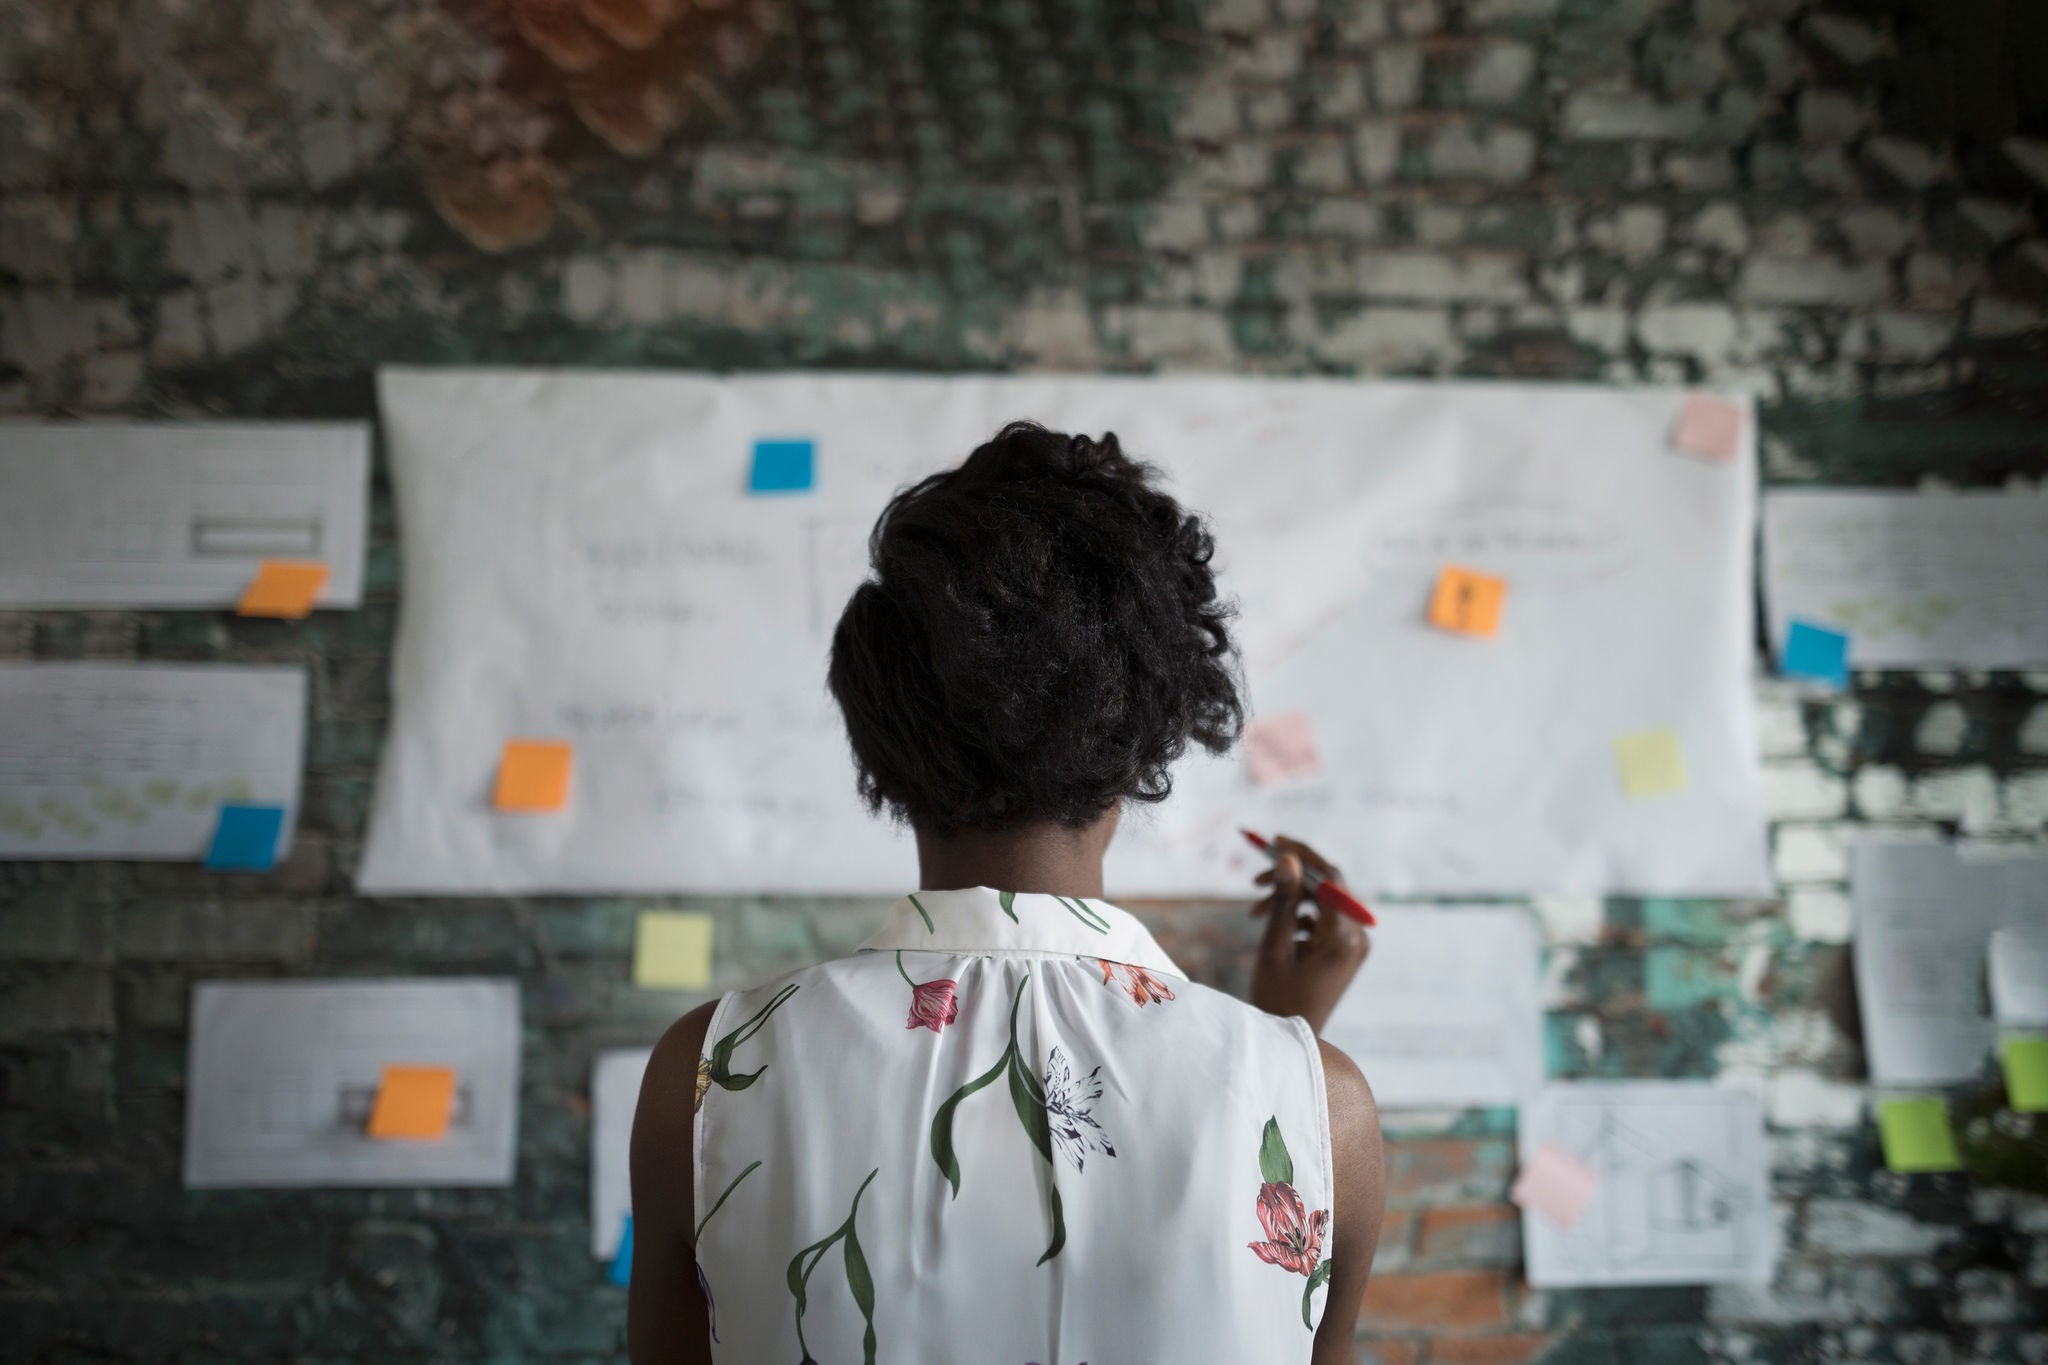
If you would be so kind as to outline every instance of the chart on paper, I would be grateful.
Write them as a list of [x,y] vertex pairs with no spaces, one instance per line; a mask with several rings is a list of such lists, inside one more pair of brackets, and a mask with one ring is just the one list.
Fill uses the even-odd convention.
[[318,561],[330,571],[316,606],[353,607],[361,600],[370,462],[367,423],[15,423],[0,423],[0,606],[35,608],[96,607],[232,607],[266,560]]
[[1525,1210],[1523,1221],[1528,1282],[1538,1287],[1759,1282],[1769,1279],[1772,1256],[1770,1206],[1760,1099],[1750,1091],[1701,1081],[1562,1082],[1544,1087],[1522,1112],[1517,1136],[1525,1165],[1547,1143],[1591,1169],[1597,1182],[1592,1198],[1568,1229],[1537,1210]]
[[306,673],[294,666],[34,664],[0,664],[0,857],[31,859],[125,858],[198,860],[207,852],[224,804],[281,807],[285,843],[297,808],[305,721]]
[[2048,663],[2048,494],[2037,492],[1911,492],[1829,489],[1777,489],[1763,498],[1762,534],[1772,641],[1781,649],[1794,619],[1841,631],[1850,639],[1850,664],[1861,667],[1952,665],[1997,668]]
[[[194,991],[184,1171],[187,1186],[509,1185],[514,1169],[521,1014],[516,981],[451,978],[440,981],[202,982]],[[431,1141],[376,1141],[365,1131],[383,1072],[389,1066],[450,1067],[457,1077],[453,1111],[445,1137]]]
[[[1751,674],[1752,423],[1739,421],[1733,458],[1704,460],[1670,447],[1681,390],[1224,378],[615,374],[482,370],[385,370],[379,386],[407,566],[392,714],[358,886],[379,894],[661,891],[889,894],[915,875],[908,840],[860,806],[842,724],[824,684],[827,647],[848,595],[866,576],[867,531],[896,490],[965,456],[1014,417],[1117,438],[1214,524],[1222,590],[1238,599],[1256,739],[1296,715],[1286,763],[1192,753],[1176,767],[1170,801],[1130,812],[1108,857],[1114,895],[1239,895],[1245,878],[1234,830],[1240,822],[1343,848],[1359,890],[1382,895],[1494,895],[1533,891],[1747,894],[1768,889]],[[497,758],[515,737],[573,745],[573,787],[560,809],[509,816],[488,799]],[[1432,591],[1449,565],[1498,582],[1485,632],[1431,624]],[[768,438],[804,445],[804,475],[759,482],[758,450]],[[1656,764],[1617,763],[1618,741],[1653,737]]]

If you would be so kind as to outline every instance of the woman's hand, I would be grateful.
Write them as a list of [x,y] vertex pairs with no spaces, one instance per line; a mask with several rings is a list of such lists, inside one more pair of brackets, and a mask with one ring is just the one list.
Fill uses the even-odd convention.
[[1266,915],[1267,922],[1252,977],[1250,997],[1252,1005],[1280,1016],[1300,1015],[1319,1037],[1332,1010],[1369,954],[1370,941],[1364,927],[1349,916],[1316,903],[1303,885],[1303,864],[1342,884],[1340,872],[1311,848],[1283,835],[1272,840],[1277,861],[1254,880],[1271,888],[1269,896],[1252,907],[1253,915]]

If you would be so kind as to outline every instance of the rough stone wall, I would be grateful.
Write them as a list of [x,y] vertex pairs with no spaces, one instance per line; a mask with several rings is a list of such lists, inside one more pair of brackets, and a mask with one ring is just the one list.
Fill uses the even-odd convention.
[[[1719,382],[1759,395],[1768,479],[1994,485],[2048,473],[2047,27],[2027,0],[1149,0],[737,0],[672,7],[627,0],[20,0],[0,11],[0,413],[364,417],[377,362],[1228,370]],[[401,573],[381,478],[366,606],[292,625],[199,613],[0,614],[0,657],[300,662],[314,680],[303,824],[289,864],[255,879],[136,864],[0,864],[0,1355],[21,1360],[598,1360],[620,1355],[622,1301],[586,1257],[587,1067],[597,1048],[645,1041],[694,1000],[627,985],[636,900],[363,901],[349,890],[381,731]],[[1782,1259],[1769,1289],[1533,1293],[1518,1281],[1508,1112],[1395,1117],[1389,1226],[1365,1314],[1369,1357],[1395,1365],[1524,1361],[2048,1361],[2048,1205],[1945,1177],[1897,1178],[1881,1170],[1844,988],[1844,836],[1864,824],[2038,841],[2048,820],[2048,674],[1864,674],[1840,700],[1759,681],[1780,897],[1766,902],[1544,900],[1551,1065],[1562,1076],[1757,1076],[1767,1093]],[[508,972],[524,982],[527,1029],[518,1182],[508,1190],[187,1194],[177,1180],[188,989],[207,976]],[[857,941],[875,905],[718,900],[722,978],[735,983]],[[1235,906],[1150,909],[1162,937],[1207,980],[1242,988],[1250,933]]]

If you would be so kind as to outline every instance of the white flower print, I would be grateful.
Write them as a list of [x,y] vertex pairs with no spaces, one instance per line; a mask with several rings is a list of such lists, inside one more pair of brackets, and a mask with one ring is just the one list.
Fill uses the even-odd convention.
[[1092,1146],[1113,1159],[1116,1154],[1113,1145],[1088,1108],[1103,1094],[1099,1064],[1084,1077],[1077,1078],[1059,1046],[1054,1046],[1049,1054],[1044,1081],[1045,1106],[1052,1139],[1058,1151],[1072,1162],[1077,1172],[1083,1171],[1086,1153]]

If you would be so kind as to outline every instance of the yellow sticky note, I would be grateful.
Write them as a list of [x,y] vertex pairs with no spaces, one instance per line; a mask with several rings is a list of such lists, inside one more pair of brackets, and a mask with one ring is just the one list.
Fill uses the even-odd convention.
[[368,1124],[368,1136],[378,1140],[431,1140],[445,1137],[452,1114],[457,1080],[451,1067],[390,1065],[382,1069],[380,1085]]
[[493,805],[498,810],[516,812],[555,812],[564,808],[568,800],[573,759],[573,746],[569,742],[517,739],[506,742],[502,752],[493,795]]
[[1638,799],[1681,791],[1687,787],[1688,779],[1682,746],[1676,733],[1668,728],[1621,735],[1612,742],[1622,788],[1629,798]]
[[711,985],[714,918],[706,913],[646,911],[639,915],[635,949],[634,984],[645,989],[704,990]]
[[1454,565],[1447,565],[1441,572],[1431,596],[1428,612],[1430,622],[1442,630],[1479,637],[1491,637],[1498,632],[1507,584],[1504,579]]
[[238,603],[237,614],[247,616],[301,620],[308,615],[329,577],[329,567],[325,562],[269,560],[261,563],[256,575]]
[[1879,1126],[1886,1167],[1898,1173],[1938,1172],[1960,1170],[1960,1160],[1944,1099],[1931,1097],[1883,1100],[1879,1107]]
[[2016,1111],[2026,1113],[2048,1112],[2048,1037],[2007,1038],[2002,1042],[2001,1050],[2009,1104]]

